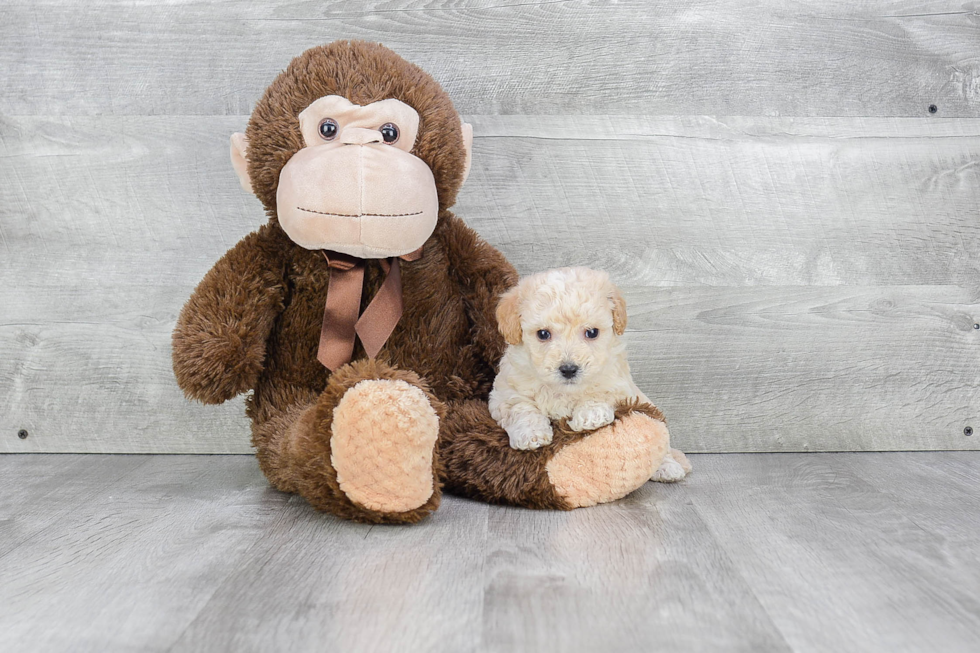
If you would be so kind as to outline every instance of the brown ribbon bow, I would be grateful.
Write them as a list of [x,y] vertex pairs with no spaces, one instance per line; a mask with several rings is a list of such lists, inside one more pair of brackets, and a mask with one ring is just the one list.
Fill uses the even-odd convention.
[[365,310],[358,316],[360,305],[365,267],[365,260],[340,253],[323,250],[323,254],[331,270],[328,291],[321,329],[317,359],[325,366],[332,371],[351,361],[356,336],[360,338],[366,352],[370,358],[375,358],[393,331],[403,312],[400,266],[399,260],[416,261],[422,256],[422,248],[397,258],[381,259],[381,264],[386,273],[385,279],[377,293]]

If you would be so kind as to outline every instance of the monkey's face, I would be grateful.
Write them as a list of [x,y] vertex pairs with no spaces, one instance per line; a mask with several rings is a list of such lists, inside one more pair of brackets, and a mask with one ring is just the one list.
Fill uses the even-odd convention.
[[243,187],[257,196],[271,218],[297,244],[308,249],[334,250],[363,259],[405,255],[421,247],[437,226],[441,211],[451,207],[469,169],[473,129],[461,120],[446,92],[426,73],[381,45],[355,41],[340,41],[310,49],[294,59],[270,85],[252,113],[246,134],[232,135],[231,159]]
[[[439,211],[439,197],[433,173],[427,164],[412,153],[419,130],[419,114],[411,107],[396,99],[387,99],[362,106],[354,104],[342,96],[331,95],[316,100],[298,115],[298,120],[304,144],[281,168],[276,195],[276,210],[280,226],[293,241],[304,248],[333,250],[361,258],[381,258],[408,254],[422,246],[435,229]],[[236,134],[232,139],[232,160],[243,186],[251,191],[245,159],[247,143],[242,135]]]
[[428,166],[411,153],[418,132],[419,116],[413,108],[393,98],[362,106],[355,105],[343,97],[334,95],[320,98],[299,114],[299,120],[305,146],[289,159],[281,171],[277,193],[277,212],[280,224],[292,241],[308,249],[329,249],[362,258],[377,258],[402,255],[418,249],[434,231],[438,215],[438,197],[434,178]]

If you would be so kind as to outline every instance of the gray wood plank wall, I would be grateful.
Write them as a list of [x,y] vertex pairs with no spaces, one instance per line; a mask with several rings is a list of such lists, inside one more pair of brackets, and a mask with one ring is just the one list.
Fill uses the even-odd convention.
[[181,305],[212,262],[264,219],[258,202],[241,191],[228,163],[227,135],[244,127],[251,107],[275,74],[303,49],[341,37],[382,41],[433,73],[476,129],[473,169],[455,210],[526,273],[558,265],[583,264],[610,270],[630,300],[629,348],[638,383],[667,413],[676,445],[694,451],[976,449],[980,443],[980,281],[980,4],[957,2],[702,2],[470,2],[462,0],[312,3],[176,2],[44,0],[0,5],[0,451],[248,452],[248,430],[240,400],[215,409],[186,403],[171,377],[168,336]]

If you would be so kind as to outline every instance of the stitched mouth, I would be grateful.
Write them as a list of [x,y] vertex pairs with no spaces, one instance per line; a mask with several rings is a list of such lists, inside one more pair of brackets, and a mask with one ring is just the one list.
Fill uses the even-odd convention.
[[310,213],[334,217],[358,218],[365,217],[410,217],[420,215],[424,212],[420,211],[410,213],[392,214],[378,214],[374,213],[362,214],[342,214],[330,212],[317,211],[297,206],[298,210]]

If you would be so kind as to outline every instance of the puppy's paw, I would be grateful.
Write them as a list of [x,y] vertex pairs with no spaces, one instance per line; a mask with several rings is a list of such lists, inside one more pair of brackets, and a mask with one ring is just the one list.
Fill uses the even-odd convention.
[[668,454],[664,459],[660,466],[650,479],[656,482],[673,483],[682,480],[688,473],[681,464],[677,462]]
[[576,408],[568,425],[574,431],[594,430],[612,423],[615,418],[615,412],[612,406],[604,404],[585,404]]
[[544,415],[533,413],[524,416],[507,430],[511,447],[520,450],[532,450],[550,444],[553,438],[553,430],[550,420]]

